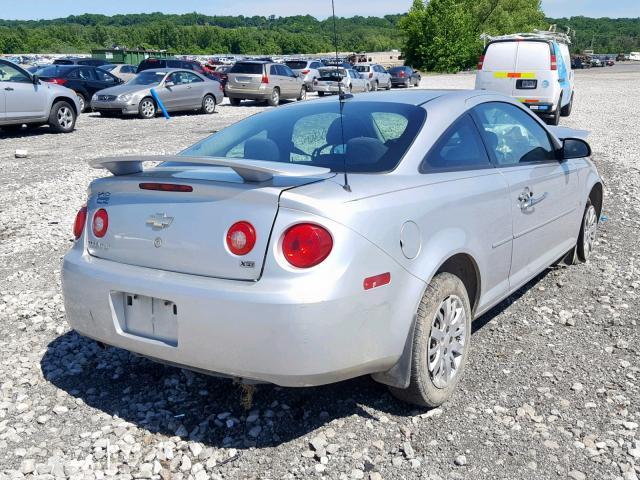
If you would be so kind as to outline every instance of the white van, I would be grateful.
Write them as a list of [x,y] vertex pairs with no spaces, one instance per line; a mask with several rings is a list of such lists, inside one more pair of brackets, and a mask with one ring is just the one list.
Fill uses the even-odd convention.
[[492,39],[487,45],[478,65],[476,80],[476,89],[496,91],[515,98],[546,119],[551,125],[558,125],[560,116],[570,116],[574,98],[574,72],[572,71],[568,43],[557,40],[562,36],[547,35],[543,34],[519,34]]

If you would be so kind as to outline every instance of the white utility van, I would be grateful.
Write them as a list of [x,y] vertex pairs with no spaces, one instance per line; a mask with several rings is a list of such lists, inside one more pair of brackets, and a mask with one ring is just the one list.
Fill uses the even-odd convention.
[[570,116],[574,97],[574,73],[571,68],[569,48],[570,39],[567,35],[551,32],[537,32],[528,34],[517,34],[491,38],[480,59],[476,79],[476,89],[496,91],[515,98],[546,119],[549,124],[558,125],[560,116]]

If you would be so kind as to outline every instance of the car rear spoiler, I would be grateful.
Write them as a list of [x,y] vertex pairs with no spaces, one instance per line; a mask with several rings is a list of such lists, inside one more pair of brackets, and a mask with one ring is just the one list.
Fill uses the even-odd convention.
[[581,130],[558,126],[548,126],[549,129],[558,139],[563,140],[567,138],[577,138],[585,140],[589,136],[591,132],[586,130]]
[[247,182],[262,182],[271,180],[274,176],[297,177],[314,177],[328,174],[332,171],[328,168],[288,163],[242,159],[229,159],[225,158],[165,155],[152,156],[148,155],[137,155],[135,156],[109,157],[95,159],[88,162],[90,166],[97,169],[106,169],[116,176],[130,175],[143,172],[143,162],[167,162],[185,164],[228,167],[232,169]]

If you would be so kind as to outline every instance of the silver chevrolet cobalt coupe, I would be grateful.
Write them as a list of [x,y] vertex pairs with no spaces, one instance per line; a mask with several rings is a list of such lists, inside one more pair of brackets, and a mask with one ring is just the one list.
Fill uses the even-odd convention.
[[[64,259],[63,284],[68,323],[83,336],[173,365],[250,382],[265,382],[294,387],[321,385],[370,373],[402,400],[433,408],[449,398],[460,380],[471,345],[471,322],[557,261],[585,262],[592,252],[603,202],[603,187],[582,132],[548,126],[507,96],[477,91],[444,92],[423,90],[346,96],[296,104],[250,117],[203,140],[178,156],[109,158],[93,161],[93,166],[107,169],[114,175],[91,182],[86,206],[79,211],[74,228],[76,242]],[[145,161],[163,162],[152,168],[142,168]]]

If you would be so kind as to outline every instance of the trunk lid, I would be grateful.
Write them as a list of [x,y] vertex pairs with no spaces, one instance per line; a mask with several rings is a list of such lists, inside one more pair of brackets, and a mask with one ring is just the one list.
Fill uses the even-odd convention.
[[[226,167],[200,166],[172,166],[152,169],[132,175],[109,177],[94,181],[90,187],[88,205],[87,248],[91,256],[126,264],[188,274],[238,280],[255,281],[260,277],[272,227],[277,213],[281,191],[314,182],[327,177],[273,177],[270,182],[256,183],[247,182]],[[236,256],[229,251],[226,241],[227,232],[232,225],[240,221],[250,222],[256,230],[256,244],[246,256]],[[95,237],[92,226],[93,217],[98,209],[106,209],[108,216],[107,234],[101,238]],[[191,192],[174,192],[141,189],[143,183],[180,185],[193,187]]]

